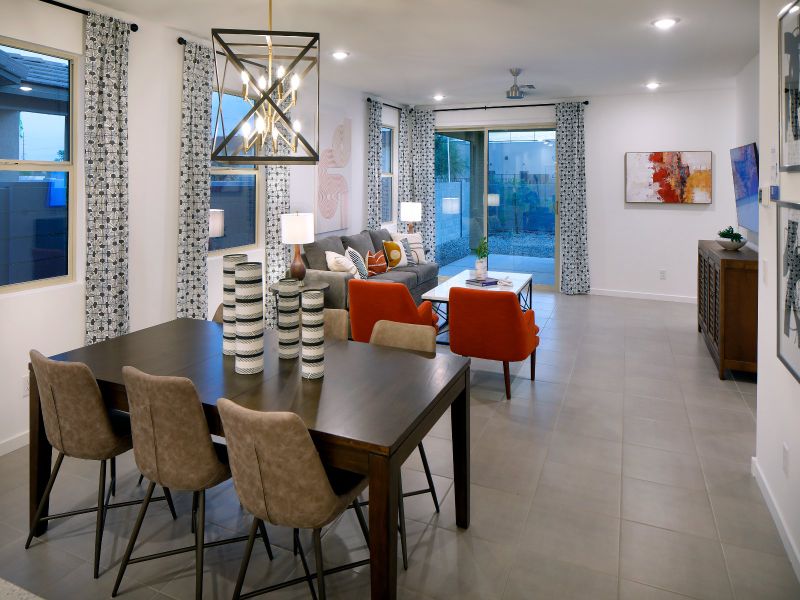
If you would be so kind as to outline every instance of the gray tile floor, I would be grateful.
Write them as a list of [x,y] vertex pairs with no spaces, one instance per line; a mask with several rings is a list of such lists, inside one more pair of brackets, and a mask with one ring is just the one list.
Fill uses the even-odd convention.
[[[425,442],[442,505],[441,514],[435,514],[429,496],[408,499],[409,570],[399,574],[400,598],[567,599],[798,599],[800,590],[768,512],[750,472],[749,458],[755,450],[755,387],[752,380],[719,380],[695,324],[693,305],[536,293],[534,303],[541,334],[536,383],[528,381],[528,364],[514,364],[513,398],[504,400],[501,365],[473,360],[472,417],[472,526],[465,532],[455,527],[449,419],[442,419]],[[84,516],[61,521],[27,551],[23,550],[27,505],[27,450],[0,457],[0,576],[46,598],[107,598],[137,509],[119,509],[109,514],[99,581],[90,578],[94,517]],[[193,594],[193,557],[189,554],[129,567],[121,598],[190,598]],[[142,529],[145,552],[191,543],[189,528],[190,498],[183,493],[176,499],[180,516],[174,523],[162,502],[155,506]],[[56,510],[92,503],[97,465],[67,459],[53,494]],[[257,544],[245,588],[249,589],[299,573],[285,530],[270,530],[278,549],[272,564]],[[229,484],[211,491],[208,503],[209,538],[246,532],[248,523]],[[208,598],[230,598],[243,547],[239,544],[207,551],[205,589]],[[333,565],[366,557],[366,549],[353,515],[348,513],[324,535],[325,558]],[[330,598],[368,598],[369,567],[328,577]],[[130,454],[121,461],[118,497],[141,496]],[[425,485],[419,457],[413,455],[402,472],[406,490]],[[270,596],[275,598],[306,598],[308,589],[300,586]]]

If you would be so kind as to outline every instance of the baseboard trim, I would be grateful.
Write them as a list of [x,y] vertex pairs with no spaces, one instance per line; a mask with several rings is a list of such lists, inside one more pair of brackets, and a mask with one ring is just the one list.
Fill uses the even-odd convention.
[[800,547],[789,531],[786,526],[786,522],[780,509],[777,505],[770,487],[760,467],[757,457],[752,457],[751,462],[751,472],[755,479],[760,489],[780,536],[796,576],[800,579]]
[[636,299],[665,301],[696,304],[696,296],[684,296],[630,291],[592,288],[589,294],[597,295]]
[[0,442],[0,456],[10,453],[28,444],[29,442],[29,432],[26,431],[17,435]]

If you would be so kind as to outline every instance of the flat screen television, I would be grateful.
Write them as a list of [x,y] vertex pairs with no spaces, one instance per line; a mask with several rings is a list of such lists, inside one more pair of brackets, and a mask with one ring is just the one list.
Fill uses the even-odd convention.
[[759,187],[758,164],[758,151],[755,142],[739,147],[730,150],[738,222],[739,226],[754,232],[758,232],[758,193]]

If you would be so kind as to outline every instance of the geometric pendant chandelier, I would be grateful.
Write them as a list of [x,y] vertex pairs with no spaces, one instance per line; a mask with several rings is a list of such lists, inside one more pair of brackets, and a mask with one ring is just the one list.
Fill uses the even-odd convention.
[[[272,0],[269,0],[269,30],[212,29],[212,39],[216,61],[214,87],[220,92],[213,121],[213,140],[212,161],[237,164],[316,164],[319,160],[319,81],[320,37],[318,33],[276,31],[272,30]],[[227,115],[230,122],[226,122],[223,112]]]

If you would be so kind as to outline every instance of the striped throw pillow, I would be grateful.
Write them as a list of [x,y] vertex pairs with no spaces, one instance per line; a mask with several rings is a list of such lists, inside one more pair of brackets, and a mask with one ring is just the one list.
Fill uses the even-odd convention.
[[385,273],[388,269],[387,262],[383,250],[374,253],[369,251],[367,254],[367,264],[368,272],[370,277],[381,273]]
[[357,271],[356,278],[361,279],[367,279],[369,276],[368,270],[363,257],[353,248],[348,247],[346,250],[346,255],[353,263]]
[[418,263],[417,259],[411,248],[410,244],[407,238],[400,239],[400,241],[403,246],[407,259],[408,265],[417,265]]
[[427,261],[425,255],[421,233],[413,233],[409,234],[405,233],[393,233],[391,238],[395,241],[407,240],[411,248],[411,252],[414,254],[417,264],[425,264]]

